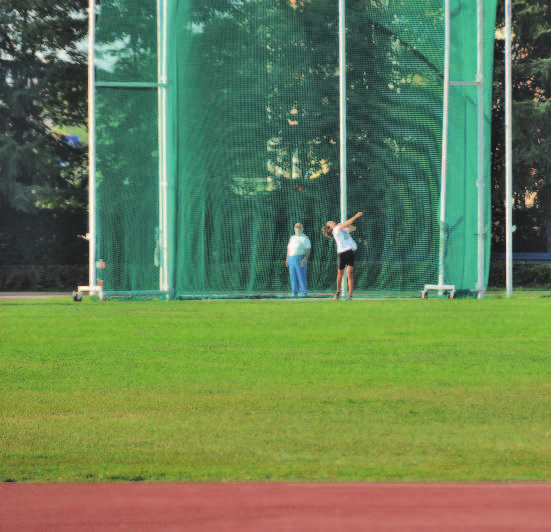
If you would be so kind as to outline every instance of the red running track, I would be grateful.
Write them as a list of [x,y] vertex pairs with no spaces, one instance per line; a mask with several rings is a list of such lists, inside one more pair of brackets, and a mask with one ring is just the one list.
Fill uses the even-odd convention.
[[352,483],[116,483],[0,483],[0,528],[1,532],[52,531],[61,532],[74,531],[285,531],[508,531],[551,530],[551,483],[426,483],[422,484]]

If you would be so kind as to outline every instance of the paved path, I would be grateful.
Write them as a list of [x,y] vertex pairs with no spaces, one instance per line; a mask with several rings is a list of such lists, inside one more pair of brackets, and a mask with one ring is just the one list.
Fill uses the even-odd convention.
[[64,297],[71,298],[73,293],[65,292],[0,292],[0,300],[24,299],[39,298]]

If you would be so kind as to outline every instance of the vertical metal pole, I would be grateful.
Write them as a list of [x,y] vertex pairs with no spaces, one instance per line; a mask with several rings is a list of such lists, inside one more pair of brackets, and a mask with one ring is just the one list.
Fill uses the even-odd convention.
[[512,207],[513,203],[512,198],[512,64],[512,23],[511,0],[505,0],[505,28],[506,32],[505,49],[505,145],[506,193],[505,201],[506,217],[506,289],[507,297],[512,297],[513,282],[512,273]]
[[167,45],[167,0],[157,0],[157,43],[158,65],[158,122],[159,164],[159,229],[160,249],[160,261],[159,282],[161,291],[169,291],[168,276],[168,241],[167,234],[168,230],[167,207]]
[[89,0],[89,29],[88,52],[88,115],[89,157],[89,231],[87,236],[89,243],[89,287],[96,287],[96,156],[96,146],[95,137],[96,133],[95,110],[95,16],[96,3],[95,0]]
[[483,0],[477,0],[477,105],[477,120],[478,138],[477,142],[478,148],[478,177],[477,181],[478,195],[478,277],[477,286],[478,298],[483,298],[485,294],[485,250],[486,232],[484,212],[485,212],[485,196],[484,157],[485,152],[484,145],[484,50]]
[[443,97],[443,115],[442,138],[441,182],[440,201],[440,229],[439,252],[439,271],[438,285],[442,286],[445,282],[445,257],[447,236],[446,219],[446,200],[447,178],[448,140],[449,114],[449,94],[450,78],[449,74],[450,66],[450,9],[449,0],[445,0],[445,21],[444,66]]
[[[345,0],[339,0],[339,78],[340,100],[340,198],[341,222],[347,221],[347,183],[346,130],[346,35],[345,12]],[[345,272],[342,286],[343,294],[347,293],[347,272]]]

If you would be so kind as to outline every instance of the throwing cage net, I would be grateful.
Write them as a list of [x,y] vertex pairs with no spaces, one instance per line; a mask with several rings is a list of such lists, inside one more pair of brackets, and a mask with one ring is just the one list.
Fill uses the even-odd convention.
[[492,66],[496,0],[465,2],[458,0],[410,2],[391,0],[277,0],[103,0],[95,9],[91,89],[93,128],[91,192],[91,258],[90,285],[100,285],[105,295],[164,295],[174,298],[217,297],[286,297],[291,290],[285,261],[287,244],[296,222],[300,221],[313,246],[308,267],[308,291],[321,297],[335,292],[336,246],[320,232],[327,220],[341,221],[361,210],[364,214],[356,224],[355,294],[419,296],[427,284],[452,285],[456,291],[483,293],[487,284],[490,244],[490,125]]

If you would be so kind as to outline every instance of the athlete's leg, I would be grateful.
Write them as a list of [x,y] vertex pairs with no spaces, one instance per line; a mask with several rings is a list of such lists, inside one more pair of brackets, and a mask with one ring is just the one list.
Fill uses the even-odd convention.
[[348,266],[347,270],[348,288],[348,293],[349,297],[352,297],[354,286],[353,266],[349,265]]
[[342,288],[342,281],[344,273],[344,269],[340,270],[338,270],[337,277],[337,293],[340,293]]

